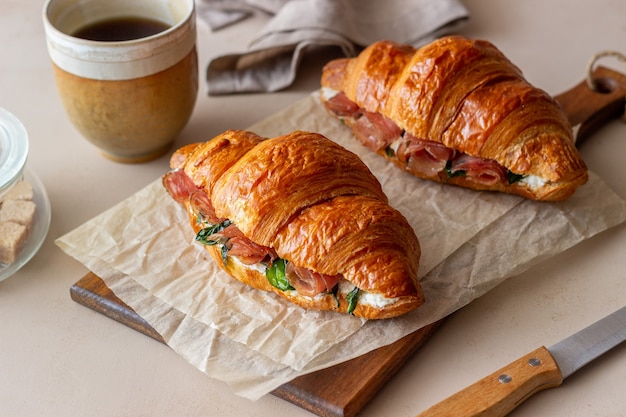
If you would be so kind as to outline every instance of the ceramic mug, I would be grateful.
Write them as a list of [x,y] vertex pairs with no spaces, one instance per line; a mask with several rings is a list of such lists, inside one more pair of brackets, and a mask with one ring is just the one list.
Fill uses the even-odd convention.
[[[48,50],[52,63],[58,92],[71,122],[86,139],[99,148],[103,155],[115,161],[130,163],[142,162],[156,158],[166,153],[191,116],[197,96],[198,84],[198,63],[196,48],[196,26],[194,0],[47,0],[43,12],[43,18]],[[107,41],[103,35],[110,34],[114,25],[123,24],[140,32],[149,24],[161,26],[151,32],[124,34]],[[86,35],[90,28],[96,32]]]

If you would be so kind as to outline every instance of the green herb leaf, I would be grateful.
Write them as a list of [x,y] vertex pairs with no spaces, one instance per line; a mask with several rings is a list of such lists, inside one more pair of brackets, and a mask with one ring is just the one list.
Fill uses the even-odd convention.
[[228,252],[230,248],[226,245],[224,243],[221,248],[221,257],[224,265],[226,265],[228,254]]
[[387,157],[392,158],[395,156],[395,153],[393,149],[389,146],[385,148],[385,153]]
[[222,231],[227,227],[231,225],[230,219],[229,221],[228,219],[220,223],[206,227],[202,229],[198,232],[196,236],[196,240],[203,244],[208,245],[214,245],[219,243],[223,243],[225,242],[209,238],[213,235]]
[[356,307],[358,301],[359,295],[359,289],[360,288],[356,287],[348,293],[346,297],[346,299],[348,303],[347,313],[353,315],[353,313]]
[[286,277],[286,262],[284,259],[278,258],[266,269],[266,277],[271,285],[283,291],[294,290],[294,289],[290,284]]
[[465,177],[466,175],[466,171],[464,170],[459,170],[452,172],[451,167],[453,162],[449,161],[448,161],[445,168],[445,171],[447,175],[448,180],[455,177]]
[[521,180],[526,177],[525,175],[517,174],[514,173],[510,171],[507,171],[507,175],[508,181],[509,184],[513,184]]

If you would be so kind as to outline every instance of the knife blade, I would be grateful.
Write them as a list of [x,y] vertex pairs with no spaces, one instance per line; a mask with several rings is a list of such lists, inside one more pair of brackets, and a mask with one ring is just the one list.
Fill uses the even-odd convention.
[[524,356],[451,396],[421,413],[416,417],[449,416],[467,417],[474,416],[505,416],[527,399],[539,391],[560,386],[563,380],[590,362],[626,340],[626,306],[620,309],[563,340],[547,348],[543,346]]

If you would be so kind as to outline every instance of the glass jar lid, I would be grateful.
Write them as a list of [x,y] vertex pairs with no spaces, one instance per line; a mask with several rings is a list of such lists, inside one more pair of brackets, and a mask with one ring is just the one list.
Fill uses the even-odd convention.
[[29,144],[27,132],[23,125],[13,114],[0,107],[0,198],[10,187],[22,177],[23,171],[27,160]]

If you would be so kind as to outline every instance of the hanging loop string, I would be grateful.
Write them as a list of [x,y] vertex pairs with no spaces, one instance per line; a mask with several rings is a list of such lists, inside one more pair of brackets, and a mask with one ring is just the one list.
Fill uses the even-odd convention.
[[620,61],[626,65],[626,55],[616,51],[608,50],[606,51],[602,51],[594,55],[590,61],[587,67],[587,84],[589,88],[593,91],[599,91],[600,88],[593,78],[593,72],[595,64],[602,58],[608,57],[612,57],[616,58]]

